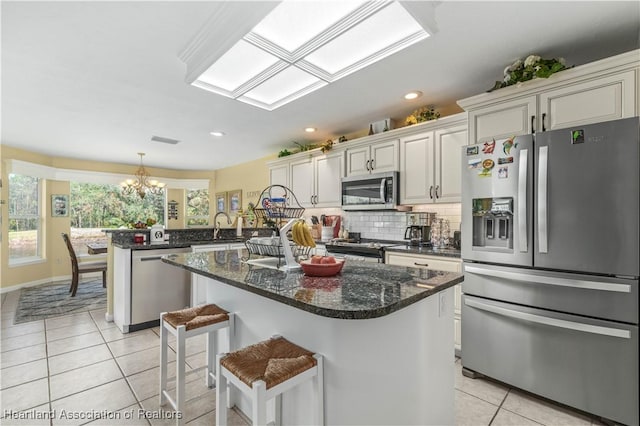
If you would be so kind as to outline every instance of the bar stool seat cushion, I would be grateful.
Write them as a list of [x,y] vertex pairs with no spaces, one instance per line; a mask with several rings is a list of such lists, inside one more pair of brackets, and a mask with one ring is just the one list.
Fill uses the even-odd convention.
[[251,388],[253,381],[264,380],[267,390],[317,365],[317,360],[313,357],[314,353],[298,346],[281,337],[277,337],[244,348],[226,355],[219,363]]
[[221,308],[214,304],[208,304],[171,312],[164,315],[164,320],[175,328],[184,325],[186,331],[195,329],[217,323],[229,320],[229,313]]

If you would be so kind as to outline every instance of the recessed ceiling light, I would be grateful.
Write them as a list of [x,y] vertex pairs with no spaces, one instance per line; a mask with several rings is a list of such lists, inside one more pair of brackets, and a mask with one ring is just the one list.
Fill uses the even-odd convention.
[[209,133],[213,136],[220,137],[225,135],[225,133],[220,131],[213,131]]
[[306,129],[305,127],[305,132],[311,133],[316,131],[317,129],[313,127],[307,127]]
[[[199,69],[198,75],[188,76],[187,80],[194,86],[268,110],[273,110],[429,37],[429,33],[399,1],[371,1],[359,0],[346,2],[335,2],[329,7],[323,2],[282,1],[247,33],[243,35],[225,52],[193,54],[199,48],[189,45],[182,54],[189,68]],[[211,28],[202,30],[202,35],[194,38],[200,46],[206,45],[202,40],[213,36]],[[209,63],[209,67],[204,68],[205,57]]]
[[416,99],[422,96],[423,93],[419,91],[413,91],[404,95],[404,98],[407,100],[411,100]]

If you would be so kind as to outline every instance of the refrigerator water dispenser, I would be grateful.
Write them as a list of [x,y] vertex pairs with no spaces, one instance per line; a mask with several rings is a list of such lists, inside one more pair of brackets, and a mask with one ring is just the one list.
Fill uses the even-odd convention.
[[513,198],[503,198],[486,198],[474,199],[472,204],[473,214],[472,232],[474,248],[501,249],[513,249]]

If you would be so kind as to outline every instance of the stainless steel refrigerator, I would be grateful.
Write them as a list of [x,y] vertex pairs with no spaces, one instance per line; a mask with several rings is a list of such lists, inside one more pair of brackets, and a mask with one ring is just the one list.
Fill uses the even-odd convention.
[[481,374],[603,418],[626,424],[639,424],[638,297],[640,246],[640,121],[637,117],[492,141],[462,148],[462,255],[465,275],[462,303],[462,373],[471,377]]

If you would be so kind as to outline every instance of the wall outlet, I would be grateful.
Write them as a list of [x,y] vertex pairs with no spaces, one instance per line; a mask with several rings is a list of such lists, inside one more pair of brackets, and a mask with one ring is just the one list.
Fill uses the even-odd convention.
[[438,308],[438,316],[440,317],[444,316],[446,305],[446,296],[445,292],[442,291],[438,293],[439,297]]

